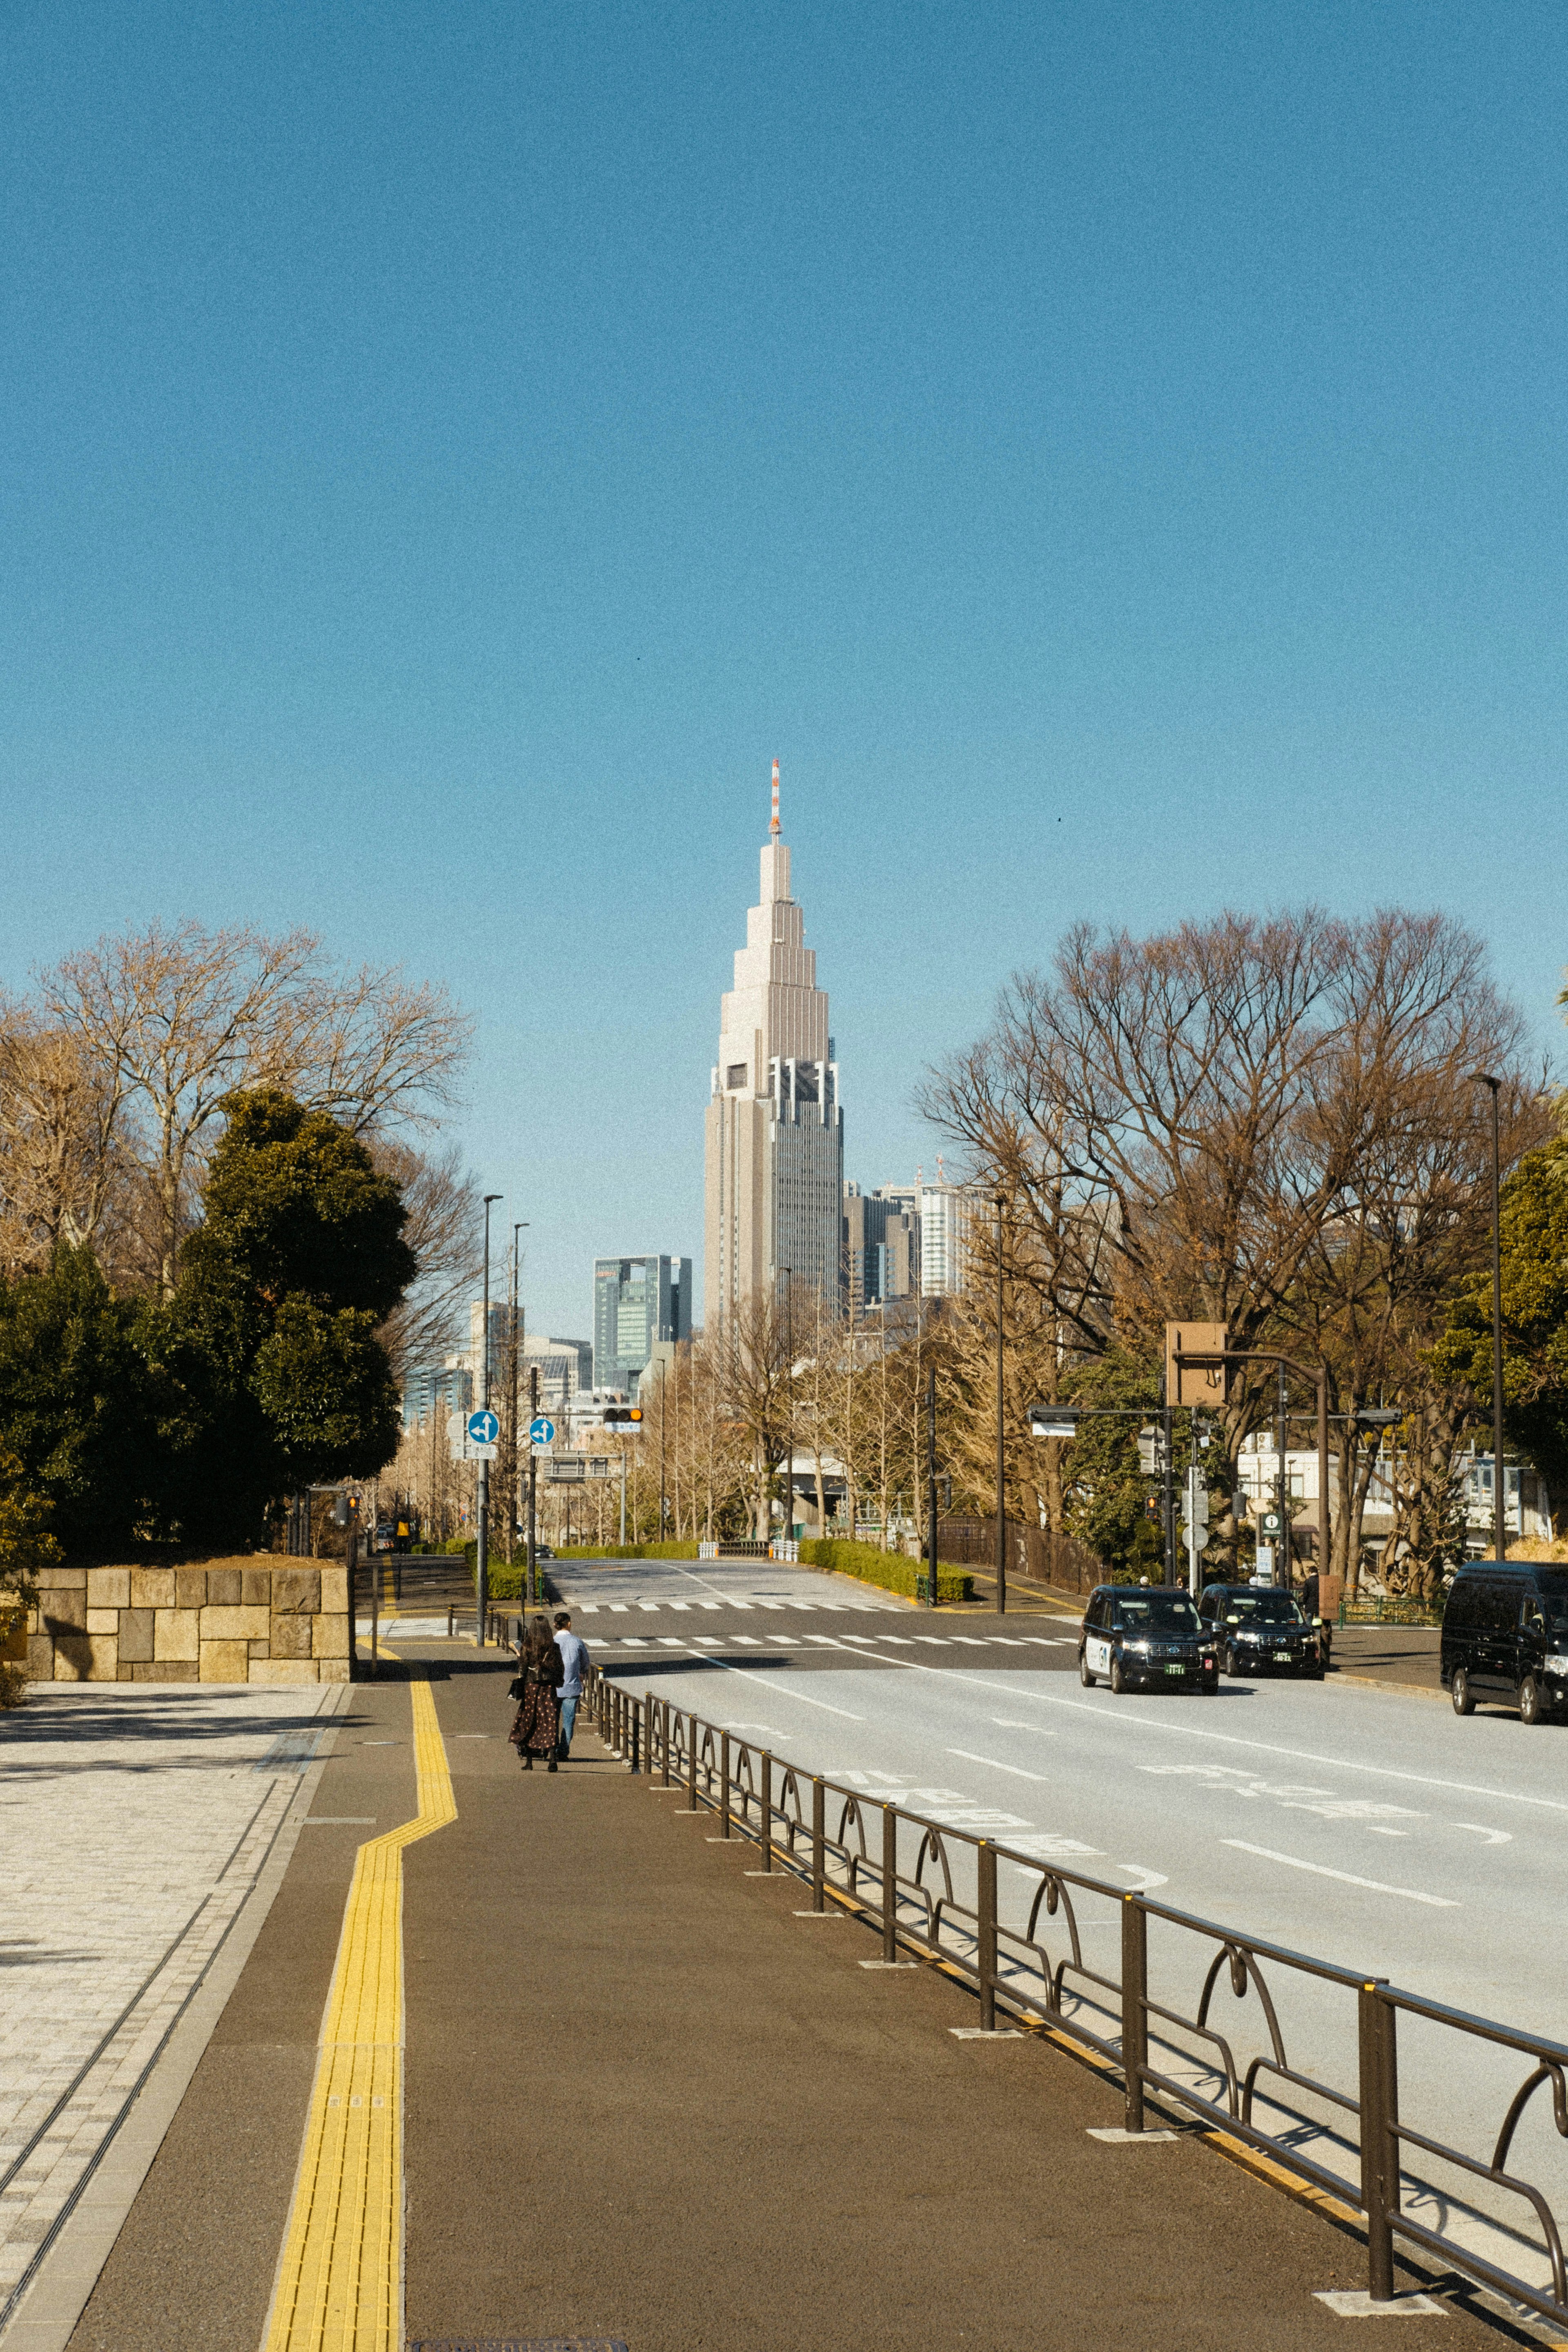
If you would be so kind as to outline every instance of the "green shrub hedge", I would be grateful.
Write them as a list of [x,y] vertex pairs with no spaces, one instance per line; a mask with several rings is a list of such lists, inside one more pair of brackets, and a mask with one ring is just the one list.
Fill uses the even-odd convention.
[[[916,1597],[917,1579],[924,1576],[924,1564],[900,1554],[885,1552],[874,1546],[844,1538],[803,1539],[798,1547],[801,1564],[845,1574],[909,1598]],[[966,1570],[938,1562],[938,1601],[962,1601],[973,1599],[972,1578]]]

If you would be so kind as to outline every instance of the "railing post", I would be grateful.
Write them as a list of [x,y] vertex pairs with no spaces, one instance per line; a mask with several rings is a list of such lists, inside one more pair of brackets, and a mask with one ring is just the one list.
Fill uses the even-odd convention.
[[897,1810],[891,1803],[882,1806],[882,1942],[884,1961],[892,1962],[897,1957]]
[[1363,2200],[1367,2214],[1369,2301],[1387,2302],[1394,2297],[1393,2217],[1399,2211],[1399,2152],[1397,2130],[1396,2013],[1393,2003],[1381,1997],[1380,1981],[1365,1982],[1358,1995]]
[[994,2031],[994,1993],[997,1958],[997,1871],[995,1848],[989,1840],[981,1840],[977,1856],[978,1882],[978,1958],[981,2030]]
[[639,1759],[641,1722],[640,1704],[633,1697],[628,1697],[628,1707],[630,1725],[630,1771],[633,1776],[639,1776],[641,1769]]
[[761,1822],[762,1869],[765,1874],[773,1871],[772,1812],[772,1752],[763,1750],[761,1757]]
[[826,1841],[825,1836],[825,1786],[820,1777],[814,1776],[812,1811],[812,1906],[814,1912],[822,1913],[825,1909]]
[[662,1733],[662,1786],[668,1789],[671,1785],[670,1771],[670,1704],[667,1698],[661,1702],[662,1715],[661,1729]]
[[730,1734],[726,1731],[721,1734],[721,1837],[727,1841],[731,1835],[731,1790]]
[[693,1710],[689,1717],[689,1747],[688,1760],[689,1797],[688,1811],[694,1812],[698,1810],[698,1719]]
[[1125,2097],[1124,2127],[1129,2134],[1141,2134],[1144,2128],[1142,2071],[1147,2062],[1147,1917],[1136,1894],[1124,1896],[1121,1927],[1121,2042]]

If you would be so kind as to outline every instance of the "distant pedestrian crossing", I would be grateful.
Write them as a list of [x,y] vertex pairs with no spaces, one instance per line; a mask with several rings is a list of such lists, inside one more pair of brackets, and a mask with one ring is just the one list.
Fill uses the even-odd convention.
[[752,1633],[661,1635],[623,1633],[617,1630],[599,1636],[595,1646],[601,1654],[616,1650],[691,1650],[743,1648],[830,1649],[852,1655],[858,1647],[878,1644],[898,1649],[944,1648],[987,1649],[999,1646],[1014,1650],[1043,1649],[1047,1650],[1077,1649],[1077,1636],[922,1634],[872,1633],[840,1637],[810,1634]]
[[675,1613],[759,1611],[795,1613],[905,1614],[903,1611],[883,1601],[853,1602],[834,1601],[737,1597],[720,1599],[649,1600],[620,1602],[567,1602],[575,1617],[615,1616],[668,1612]]

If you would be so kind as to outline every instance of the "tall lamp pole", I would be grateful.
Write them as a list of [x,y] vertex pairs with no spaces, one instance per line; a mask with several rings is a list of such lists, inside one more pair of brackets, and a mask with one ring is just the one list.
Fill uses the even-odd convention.
[[511,1267],[510,1329],[510,1439],[508,1452],[508,1560],[511,1562],[515,1554],[521,1481],[521,1455],[518,1433],[521,1293],[520,1288],[520,1233],[528,1228],[528,1221],[514,1222]]
[[1004,1225],[1005,1196],[999,1192],[994,1198],[996,1215],[996,1368],[995,1507],[995,1568],[997,1613],[1006,1613],[1006,1534],[1005,1512],[1005,1294]]
[[936,1406],[936,1367],[933,1360],[928,1365],[927,1401],[928,1479],[928,1533],[929,1549],[926,1604],[934,1608],[937,1601],[939,1545],[937,1526]]
[[1475,1073],[1472,1081],[1488,1087],[1491,1099],[1491,1235],[1492,1254],[1494,1558],[1500,1562],[1506,1559],[1506,1514],[1503,1460],[1503,1381],[1500,1253],[1500,1099],[1501,1077],[1485,1073]]
[[[786,1543],[793,1539],[793,1514],[794,1505],[793,1464],[794,1437],[793,1425],[793,1267],[785,1265],[778,1269],[784,1279],[786,1333],[785,1410],[786,1419],[785,1520],[784,1533]],[[853,1540],[855,1531],[852,1526],[850,1535]]]
[[[478,1472],[478,1511],[476,1575],[477,1592],[476,1646],[485,1647],[488,1604],[488,1555],[489,1460],[481,1455]],[[489,1234],[491,1204],[504,1197],[499,1194],[484,1196],[483,1288],[481,1360],[481,1409],[488,1412],[489,1405]]]

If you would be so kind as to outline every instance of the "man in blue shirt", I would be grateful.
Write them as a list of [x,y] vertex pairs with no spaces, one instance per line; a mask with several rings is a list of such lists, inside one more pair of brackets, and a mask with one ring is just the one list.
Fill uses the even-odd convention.
[[584,1679],[590,1661],[585,1643],[573,1633],[570,1613],[559,1611],[555,1617],[555,1640],[563,1659],[564,1676],[560,1691],[561,1726],[558,1753],[561,1760],[567,1760],[578,1706],[584,1689]]

